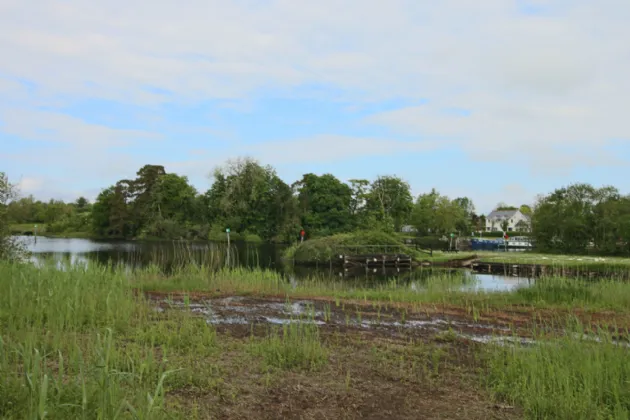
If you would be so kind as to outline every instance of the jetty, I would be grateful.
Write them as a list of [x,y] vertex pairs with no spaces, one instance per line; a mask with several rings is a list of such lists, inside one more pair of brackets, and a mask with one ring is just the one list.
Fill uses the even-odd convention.
[[412,267],[413,261],[411,256],[404,254],[386,254],[381,254],[340,255],[339,257],[344,267],[359,267],[376,268],[380,267],[384,268],[399,267]]

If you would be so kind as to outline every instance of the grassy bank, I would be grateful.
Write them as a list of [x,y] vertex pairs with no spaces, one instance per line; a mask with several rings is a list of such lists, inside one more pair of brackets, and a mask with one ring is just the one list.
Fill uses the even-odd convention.
[[[26,224],[10,224],[9,229],[10,233],[16,235],[20,235],[27,232],[34,233],[35,231],[35,224],[30,223]],[[37,224],[37,234],[44,234],[46,231],[46,224]]]
[[15,235],[34,235],[36,232],[38,236],[42,236],[54,238],[71,238],[92,239],[96,239],[96,237],[93,233],[88,231],[66,232],[50,232],[45,224],[37,224],[37,229],[34,228],[35,224],[12,224],[9,226],[10,234]]
[[585,256],[567,255],[547,254],[524,252],[477,252],[481,262],[493,262],[515,264],[531,264],[582,269],[584,271],[590,270],[595,271],[605,271],[626,270],[630,269],[630,258]]
[[417,251],[412,247],[405,245],[398,236],[376,231],[359,231],[353,233],[341,234],[320,238],[308,240],[302,243],[294,245],[286,250],[283,256],[286,260],[290,260],[300,264],[336,261],[341,254],[352,254],[397,253],[410,255],[416,259],[420,259],[423,254]]
[[541,278],[528,287],[520,288],[513,292],[484,291],[475,289],[473,280],[462,273],[437,274],[417,282],[399,284],[394,280],[369,286],[360,281],[335,280],[328,277],[314,277],[300,280],[297,284],[289,282],[283,275],[275,271],[240,269],[214,271],[201,268],[190,267],[167,276],[151,270],[136,273],[132,281],[133,286],[148,291],[177,292],[201,292],[218,295],[285,296],[292,298],[318,298],[354,300],[368,302],[383,302],[417,304],[458,305],[462,307],[476,307],[478,311],[484,308],[500,309],[505,307],[522,306],[537,308],[570,309],[578,307],[584,310],[609,310],[624,311],[630,307],[630,283],[613,279],[593,281],[555,277]]
[[[558,278],[540,279],[533,287],[512,293],[484,293],[459,290],[466,278],[439,274],[414,287],[390,283],[368,289],[358,285],[312,278],[293,285],[277,273],[260,270],[218,270],[189,266],[168,277],[155,268],[134,272],[103,267],[57,269],[0,263],[0,418],[198,419],[203,418],[356,418],[378,415],[393,418],[420,418],[429,412],[440,418],[627,418],[630,408],[628,349],[615,344],[607,328],[614,323],[624,324],[630,311],[630,284],[611,280],[590,283]],[[524,324],[528,335],[538,340],[537,345],[508,347],[470,344],[449,329],[436,334],[432,329],[370,328],[370,335],[361,329],[312,323],[314,315],[301,315],[285,326],[236,324],[217,326],[207,323],[193,302],[195,291],[218,295],[281,296],[289,306],[294,300],[309,297],[327,298],[321,307],[324,319],[336,310],[337,316],[361,320],[369,309],[405,320],[405,314],[418,316],[440,305],[459,306],[473,325],[491,308],[531,308],[543,321],[560,325],[560,336],[551,336],[537,324]],[[155,310],[155,304],[135,289],[189,292],[178,309]],[[586,326],[563,314],[573,308],[587,309],[600,324]],[[407,313],[387,308],[396,302],[411,303]],[[363,309],[350,301],[368,303]]]

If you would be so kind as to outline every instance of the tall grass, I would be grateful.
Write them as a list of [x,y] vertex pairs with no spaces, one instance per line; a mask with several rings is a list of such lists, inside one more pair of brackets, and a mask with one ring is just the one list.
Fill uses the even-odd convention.
[[164,393],[172,375],[179,370],[168,361],[167,354],[194,351],[213,346],[214,332],[204,330],[189,317],[174,325],[167,321],[156,328],[154,310],[140,297],[135,297],[124,272],[105,268],[83,268],[76,266],[61,270],[47,266],[41,268],[0,262],[0,418],[33,419],[53,418],[110,419],[120,418],[159,419],[166,416],[164,409]]
[[589,334],[579,325],[567,325],[567,335],[563,338],[548,340],[538,336],[539,344],[529,347],[491,348],[487,383],[500,399],[519,406],[523,408],[528,418],[537,419],[547,418],[572,420],[587,419],[626,419],[630,417],[630,364],[628,360],[629,351],[627,347],[613,341],[611,335],[604,330]]
[[473,279],[463,275],[440,273],[415,281],[400,282],[396,279],[375,284],[369,284],[360,280],[350,281],[317,274],[296,280],[271,270],[237,268],[216,270],[189,266],[170,275],[163,275],[156,271],[136,271],[129,281],[135,286],[144,290],[167,291],[209,292],[219,294],[269,295],[299,297],[321,297],[373,301],[382,301],[406,303],[431,303],[470,306],[500,307],[514,305],[527,305],[532,307],[602,309],[626,310],[630,305],[630,283],[612,278],[598,280],[576,279],[552,276],[535,279],[529,286],[520,287],[514,292],[505,291],[465,290]]
[[[26,419],[107,419],[122,418],[155,419],[178,416],[165,405],[167,391],[194,386],[214,389],[221,387],[221,380],[206,373],[220,347],[215,330],[202,319],[185,312],[167,311],[160,313],[136,290],[201,291],[223,294],[270,294],[294,297],[323,296],[335,300],[337,307],[343,299],[460,305],[476,316],[480,310],[493,306],[521,304],[547,308],[610,308],[626,312],[630,306],[630,284],[612,279],[597,281],[551,277],[538,279],[533,286],[513,293],[461,291],[463,277],[444,274],[433,276],[420,283],[399,283],[395,280],[367,288],[361,284],[315,277],[294,282],[275,271],[191,265],[180,268],[167,275],[157,265],[141,270],[129,270],[108,266],[33,266],[0,262],[0,418]],[[500,398],[523,407],[530,418],[626,418],[630,413],[630,366],[626,361],[629,350],[612,342],[610,335],[604,332],[587,332],[580,326],[570,325],[565,330],[580,336],[586,334],[601,341],[576,339],[570,334],[561,339],[549,340],[537,336],[544,344],[528,348],[494,348],[489,352],[488,385]],[[315,371],[327,363],[330,349],[322,343],[319,330],[310,317],[269,331],[263,339],[252,338],[248,348],[270,369]]]
[[251,348],[254,354],[262,356],[266,366],[282,369],[293,369],[316,370],[328,362],[328,352],[321,342],[317,325],[302,319],[306,322],[293,322],[283,325],[280,331],[276,329],[271,329],[268,335],[260,341],[252,338]]

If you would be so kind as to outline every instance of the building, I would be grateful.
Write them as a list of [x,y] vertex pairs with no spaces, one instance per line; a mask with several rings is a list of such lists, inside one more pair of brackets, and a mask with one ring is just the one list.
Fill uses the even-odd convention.
[[486,218],[486,232],[500,231],[504,231],[504,223],[507,222],[507,231],[524,231],[526,232],[530,231],[531,225],[531,219],[516,208],[515,210],[496,210],[491,212]]
[[417,229],[411,225],[405,225],[401,227],[401,232],[406,233],[416,233],[417,231]]

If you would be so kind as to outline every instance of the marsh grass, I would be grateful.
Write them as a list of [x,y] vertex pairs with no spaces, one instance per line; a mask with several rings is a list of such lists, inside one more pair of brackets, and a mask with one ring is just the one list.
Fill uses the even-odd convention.
[[[489,308],[521,304],[536,308],[571,308],[628,310],[630,306],[630,283],[611,279],[596,281],[550,277],[538,279],[531,287],[512,292],[461,291],[462,277],[436,274],[420,284],[402,284],[394,280],[370,287],[315,276],[293,284],[278,272],[255,269],[210,267],[202,265],[182,266],[168,275],[156,265],[139,271],[110,266],[33,266],[0,262],[0,418],[156,419],[178,417],[164,404],[168,391],[198,387],[232,401],[239,396],[225,387],[222,371],[215,362],[223,348],[213,327],[191,313],[189,299],[184,299],[184,307],[160,312],[136,290],[199,291],[227,294],[279,295],[287,298],[321,296],[331,299],[323,314],[329,320],[334,306],[346,308],[350,299],[390,309],[398,303],[461,305],[477,320]],[[566,326],[566,315],[554,325],[531,332],[542,344],[531,347],[491,348],[483,355],[487,363],[487,386],[501,399],[522,407],[531,418],[626,418],[630,413],[630,365],[626,362],[629,349],[614,343],[606,331],[588,331],[576,322]],[[331,348],[323,343],[318,326],[313,323],[313,307],[281,328],[270,328],[264,338],[251,337],[240,352],[261,361],[268,372],[292,370],[311,371],[321,369],[328,361]],[[415,381],[441,377],[445,359],[437,349],[419,355],[398,354],[399,360],[387,360],[395,353],[378,355],[383,373],[396,367],[399,377]],[[547,330],[566,330],[566,337],[548,339]],[[359,309],[346,312],[346,324],[350,324],[350,312],[362,317]],[[454,341],[452,336],[439,337],[442,344]],[[399,315],[402,322],[409,315],[403,310]]]
[[588,331],[576,321],[566,325],[566,336],[550,339],[536,335],[537,344],[532,346],[498,347],[489,347],[487,384],[499,399],[522,407],[528,418],[537,419],[545,418],[564,419],[627,419],[630,415],[630,363],[628,363],[628,347],[613,341],[613,337],[605,330]]
[[295,319],[279,328],[270,328],[266,337],[261,340],[252,337],[251,350],[254,354],[263,358],[264,363],[267,368],[273,368],[290,370],[299,369],[310,371],[314,371],[319,369],[328,362],[328,351],[322,343],[317,326],[307,319]]
[[325,297],[335,301],[336,307],[344,300],[355,300],[365,302],[388,302],[393,303],[461,305],[480,315],[480,311],[514,305],[524,305],[535,307],[572,309],[578,305],[588,310],[605,309],[624,310],[630,307],[630,282],[613,278],[595,280],[549,276],[536,279],[528,286],[519,287],[515,292],[477,290],[466,290],[472,281],[468,276],[445,273],[439,273],[416,282],[400,282],[395,279],[375,284],[365,284],[315,275],[292,282],[280,273],[271,270],[239,268],[214,270],[203,267],[188,267],[169,275],[148,271],[137,271],[130,278],[130,284],[143,290],[173,292],[178,291],[267,296],[281,296],[294,298]]
[[166,388],[173,385],[172,377],[180,372],[181,367],[169,361],[169,355],[195,354],[200,355],[209,354],[215,343],[215,332],[198,318],[156,314],[142,296],[135,296],[124,271],[102,268],[74,266],[61,271],[54,266],[35,267],[30,265],[0,263],[0,418],[31,419],[114,419],[118,418],[155,419],[165,418],[164,401]]

